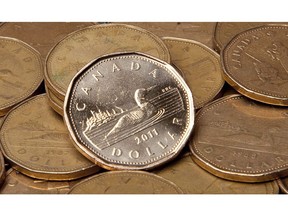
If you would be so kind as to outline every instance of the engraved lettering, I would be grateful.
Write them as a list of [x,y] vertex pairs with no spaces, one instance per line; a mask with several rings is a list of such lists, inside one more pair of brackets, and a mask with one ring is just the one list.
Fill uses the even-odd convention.
[[271,165],[265,162],[262,162],[261,165],[261,167],[265,168],[270,167],[271,167]]
[[48,159],[45,163],[45,165],[49,165],[50,163],[50,159]]
[[136,71],[140,69],[141,67],[139,63],[135,62],[131,62],[131,71]]
[[19,149],[17,152],[20,154],[25,154],[26,152],[26,150],[22,148],[23,149]]
[[275,158],[276,162],[281,163],[285,161],[279,156]]
[[171,138],[173,141],[175,138],[174,139],[175,135],[176,134],[171,134],[168,130],[168,134]]
[[211,147],[208,147],[204,148],[204,151],[209,154],[209,153],[213,152],[213,148]]
[[182,124],[183,120],[182,119],[174,118],[173,117],[172,123],[178,125],[182,125],[183,123]]
[[157,69],[155,69],[153,70],[150,72],[149,71],[149,75],[152,75],[154,79],[155,77],[156,79]]
[[79,105],[79,103],[76,103],[76,107],[77,111],[84,111],[86,107],[86,105],[84,102],[81,108]]
[[98,77],[99,78],[103,78],[104,76],[98,71],[95,72],[98,74],[92,74],[92,77],[97,81],[99,81]]
[[158,135],[159,135],[158,131],[154,128],[153,130],[149,130],[147,133],[141,134],[138,138],[138,136],[134,138],[136,141],[138,146],[141,143],[153,138]]
[[148,147],[146,147],[146,150],[149,156],[151,156],[155,154],[156,153],[151,152],[151,149]]
[[113,148],[112,152],[112,156],[117,156],[118,157],[122,155],[122,150],[118,148]]
[[112,72],[119,71],[120,71],[120,69],[114,62],[113,65]]
[[87,95],[89,95],[89,91],[93,90],[91,89],[93,88],[81,88],[82,91]]
[[165,145],[160,141],[158,141],[157,144],[163,149],[167,148],[168,146],[169,145]]
[[30,162],[31,161],[35,162],[39,160],[39,157],[37,156],[31,156],[30,158]]
[[28,58],[24,58],[23,61],[27,62],[31,62],[32,60],[32,58],[30,57],[26,57]]
[[224,156],[223,155],[219,155],[214,158],[219,162],[221,162],[224,158]]
[[252,169],[252,164],[249,162],[247,162],[246,167],[248,169]]
[[129,153],[129,157],[132,159],[138,159],[140,155],[140,153],[139,152],[135,150],[131,150]]
[[23,48],[19,48],[12,51],[13,52],[17,54],[22,50],[22,49]]

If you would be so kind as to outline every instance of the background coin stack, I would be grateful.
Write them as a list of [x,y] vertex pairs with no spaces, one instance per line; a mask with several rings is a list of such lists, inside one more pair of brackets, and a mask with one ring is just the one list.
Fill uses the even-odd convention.
[[[0,28],[0,145],[0,194],[37,194],[82,193],[159,194],[269,194],[288,193],[288,145],[286,131],[288,127],[288,102],[288,46],[287,42],[288,25],[277,23],[199,23],[193,22],[129,23],[43,23],[1,23]],[[147,54],[173,65],[184,79],[192,92],[196,116],[193,131],[183,149],[177,157],[159,167],[147,171],[109,171],[96,165],[81,154],[70,141],[68,130],[63,120],[63,105],[68,86],[73,76],[92,60],[105,55],[123,52],[139,52]]]

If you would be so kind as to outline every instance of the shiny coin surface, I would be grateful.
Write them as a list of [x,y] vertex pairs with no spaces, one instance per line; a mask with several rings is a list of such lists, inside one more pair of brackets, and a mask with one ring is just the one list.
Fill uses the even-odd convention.
[[193,94],[193,97],[195,109],[198,109],[215,98],[221,90],[224,84],[224,80],[222,77],[222,67],[220,61],[220,56],[215,52],[211,49],[204,45],[200,43],[195,41],[178,38],[166,37],[161,38],[167,46],[169,50],[171,57],[171,62],[178,68],[183,72],[184,79],[185,79]]
[[76,147],[88,158],[106,169],[151,169],[174,158],[184,146],[191,132],[194,122],[194,114],[192,94],[183,79],[171,65],[157,59],[138,53],[125,53],[112,55],[97,59],[78,73],[71,82],[65,99],[64,110],[64,118]]
[[213,36],[216,23],[212,22],[133,22],[129,23],[125,23],[128,24],[138,26],[152,32],[160,37],[172,37],[183,38],[191,40],[195,40],[206,45],[211,48],[213,47]]
[[69,192],[69,194],[181,194],[183,193],[181,189],[173,183],[161,177],[154,174],[148,172],[138,171],[109,171],[91,177],[82,181],[74,186]]
[[154,171],[152,172],[174,183],[183,190],[184,193],[189,194],[279,194],[279,188],[276,182],[277,181],[273,181],[265,183],[244,183],[232,181],[225,180],[217,177],[213,175],[201,168],[196,164],[195,164],[190,155],[186,155],[176,161],[174,161],[163,168]]
[[32,95],[34,91],[38,88],[43,79],[43,67],[39,53],[27,44],[19,40],[11,38],[0,37],[0,56],[1,60],[0,65],[0,116],[4,116],[11,108],[28,97]]
[[277,105],[288,106],[288,44],[287,35],[288,25],[274,25],[255,28],[241,33],[232,39],[226,46],[221,54],[224,71],[224,79],[239,92],[248,97],[261,102]]
[[69,181],[50,181],[35,179],[22,174],[14,169],[11,169],[7,171],[7,175],[3,184],[1,188],[0,189],[0,194],[67,194],[75,184],[79,182],[79,180]]
[[56,43],[62,39],[68,34],[74,31],[93,25],[93,23],[67,22],[7,22],[0,26],[0,35],[2,36],[13,37],[23,41],[27,43],[31,46],[39,51],[41,55],[42,60],[44,61],[49,51]]
[[3,154],[12,164],[15,169],[29,176],[41,179],[58,180],[67,180],[74,179],[89,175],[97,172],[100,168],[96,166],[84,157],[78,152],[70,141],[68,131],[65,126],[61,117],[50,108],[47,97],[43,94],[34,97],[28,100],[11,110],[6,116],[0,132],[1,146]]
[[5,178],[5,173],[6,175],[5,168],[4,158],[0,150],[0,189],[1,187],[1,186]]
[[288,124],[288,113],[286,108],[277,106],[268,105],[251,100],[243,96],[237,95],[233,95],[224,97],[205,106],[196,116],[194,132],[192,142],[188,144],[193,154],[193,158],[198,165],[210,172],[225,179],[247,182],[261,182],[276,179],[288,175],[288,138],[287,134]]
[[283,178],[279,179],[278,178],[277,182],[282,193],[288,194],[288,177]]
[[96,25],[77,31],[67,36],[54,47],[47,57],[46,63],[45,84],[50,86],[50,90],[54,90],[55,95],[64,100],[65,95],[69,84],[73,77],[81,68],[94,59],[103,55],[110,54],[116,52],[122,52],[126,51],[135,52],[143,52],[170,63],[170,56],[167,48],[161,39],[152,33],[144,29],[133,26],[121,24],[102,24],[100,25]]

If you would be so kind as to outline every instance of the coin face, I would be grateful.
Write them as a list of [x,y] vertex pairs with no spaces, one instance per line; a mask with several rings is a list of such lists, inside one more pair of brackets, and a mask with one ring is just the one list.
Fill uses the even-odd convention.
[[183,194],[182,190],[173,183],[165,179],[154,174],[148,172],[138,171],[109,171],[96,175],[84,180],[73,187],[69,192],[69,194]]
[[68,130],[66,128],[61,117],[50,108],[47,97],[43,94],[34,97],[21,104],[9,112],[6,116],[0,132],[0,138],[2,151],[6,158],[11,162],[13,167],[23,173],[29,176],[41,179],[58,180],[67,180],[74,179],[89,175],[97,172],[100,168],[96,166],[80,154],[74,147],[69,138]]
[[42,59],[43,63],[49,51],[56,43],[62,39],[68,34],[74,31],[84,28],[88,26],[93,25],[93,23],[77,22],[7,22],[0,26],[0,35],[2,36],[13,37],[23,41],[27,43],[31,46],[39,51]]
[[199,42],[211,48],[213,47],[213,36],[216,23],[212,22],[131,22],[129,23],[125,23],[128,24],[138,26],[154,33],[155,34],[160,37],[174,37],[198,41]]
[[199,109],[205,104],[213,100],[221,90],[224,84],[224,80],[222,77],[222,67],[220,63],[220,56],[215,52],[209,48],[200,43],[195,41],[177,38],[167,37],[162,38],[169,50],[171,57],[171,62],[178,68],[183,72],[184,79],[185,79],[193,94],[193,97],[195,109]]
[[148,31],[138,27],[121,24],[102,24],[100,25],[96,25],[80,30],[69,35],[57,44],[51,51],[47,57],[45,79],[45,84],[50,86],[50,90],[54,90],[54,94],[59,95],[60,99],[64,99],[68,86],[71,80],[76,73],[89,62],[98,57],[116,52],[122,52],[126,51],[135,52],[143,52],[170,63],[170,57],[168,49],[160,38]]
[[0,189],[0,194],[67,194],[75,184],[79,182],[79,180],[69,181],[50,181],[35,179],[22,174],[14,169],[11,169],[7,171],[7,175],[3,184],[1,188]]
[[1,186],[5,178],[5,173],[6,175],[5,169],[5,165],[3,156],[0,150],[0,186]]
[[43,79],[43,68],[41,60],[39,53],[27,44],[19,40],[5,37],[0,37],[0,56],[1,60],[0,65],[0,116],[4,116],[11,108],[31,95],[39,86]]
[[226,46],[221,54],[224,71],[224,79],[239,92],[255,100],[270,104],[288,106],[288,47],[287,34],[288,26],[284,25],[273,25],[271,26],[266,26],[253,29],[243,32],[232,39]]
[[233,95],[224,97],[205,106],[196,116],[193,139],[189,146],[193,154],[193,158],[198,165],[210,172],[225,179],[247,182],[258,182],[271,180],[288,175],[288,141],[286,132],[288,128],[288,111],[283,107],[268,105],[251,100],[243,96],[237,95]]
[[276,181],[267,182],[263,183],[244,183],[232,181],[225,180],[217,177],[211,174],[200,167],[192,160],[191,155],[187,154],[177,160],[176,160],[164,167],[153,171],[156,174],[174,183],[183,190],[184,193],[191,194],[279,194],[279,188]]
[[107,56],[97,59],[77,74],[71,82],[65,99],[64,110],[64,118],[76,147],[92,161],[107,169],[150,169],[174,158],[184,146],[193,127],[194,117],[192,94],[182,78],[172,66],[160,60],[138,53],[126,53]]

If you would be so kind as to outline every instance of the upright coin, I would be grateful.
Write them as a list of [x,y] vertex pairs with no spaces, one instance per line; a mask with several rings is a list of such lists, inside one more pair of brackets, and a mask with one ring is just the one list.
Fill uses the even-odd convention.
[[130,51],[131,52],[143,52],[170,63],[170,57],[168,49],[160,38],[148,31],[138,27],[122,24],[102,24],[93,26],[74,32],[66,37],[53,48],[47,57],[46,63],[45,84],[49,86],[51,90],[53,90],[55,95],[58,95],[63,101],[69,84],[73,77],[81,68],[94,59],[103,55],[110,54],[116,52]]
[[213,47],[213,36],[216,23],[212,22],[131,22],[129,23],[125,23],[128,24],[138,26],[152,32],[153,33],[160,37],[172,37],[183,38],[200,42],[211,48]]
[[6,173],[5,170],[5,165],[3,156],[0,150],[0,189],[1,187],[1,186],[5,178]]
[[38,88],[43,79],[43,67],[39,53],[27,44],[19,40],[11,38],[0,37],[0,56],[1,60],[0,65],[0,116],[4,116],[11,108],[28,97],[32,95],[34,91]]
[[178,68],[183,72],[184,79],[185,79],[193,94],[193,97],[195,109],[199,109],[200,108],[207,103],[213,100],[221,90],[224,84],[224,80],[222,77],[222,67],[220,61],[220,56],[215,52],[211,49],[204,45],[200,43],[195,41],[177,38],[167,37],[162,38],[164,42],[167,46],[169,50],[171,57],[171,62]]
[[93,25],[93,23],[67,22],[11,22],[7,22],[0,26],[0,35],[2,36],[13,37],[26,42],[31,46],[39,51],[42,59],[43,63],[49,51],[56,43],[62,39],[68,34],[74,31]]
[[288,25],[270,25],[256,28],[243,32],[232,39],[226,46],[221,54],[224,71],[224,79],[239,92],[246,96],[258,101],[276,105],[288,106],[288,44],[287,35]]
[[138,171],[109,171],[94,176],[84,180],[73,187],[69,192],[69,194],[181,194],[183,193],[181,189],[173,183],[165,179],[154,174],[148,172]]
[[77,74],[71,82],[65,99],[64,112],[65,121],[76,147],[92,161],[107,169],[151,169],[174,158],[184,146],[192,130],[194,119],[193,101],[191,91],[177,71],[169,64],[154,58],[138,53],[125,53],[106,56],[95,60]]
[[286,178],[281,178],[277,180],[277,182],[282,193],[288,194],[288,177],[284,177]]
[[79,180],[69,181],[50,181],[35,179],[24,175],[17,171],[13,169],[11,169],[7,171],[7,175],[3,184],[1,188],[0,189],[0,194],[19,194],[17,195],[26,194],[67,194],[75,184],[79,182]]
[[201,168],[196,164],[192,160],[191,156],[186,154],[181,158],[162,168],[158,169],[152,172],[174,183],[183,190],[184,193],[189,194],[279,194],[279,188],[276,181],[267,182],[263,183],[244,183],[232,181],[225,180],[217,177],[213,175]]
[[189,145],[193,155],[193,159],[203,168],[216,175],[226,179],[247,182],[259,182],[271,180],[286,176],[288,175],[288,138],[287,134],[288,126],[288,113],[286,108],[268,105],[251,100],[243,96],[237,95],[233,95],[224,97],[205,106],[196,116],[193,140]]
[[65,126],[61,117],[50,108],[47,97],[43,94],[34,97],[24,102],[9,112],[6,116],[0,132],[1,147],[4,155],[12,164],[15,169],[29,176],[41,179],[56,180],[66,180],[75,179],[95,173],[99,171],[99,167],[96,166],[80,154],[74,147],[69,138],[68,131]]

